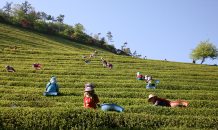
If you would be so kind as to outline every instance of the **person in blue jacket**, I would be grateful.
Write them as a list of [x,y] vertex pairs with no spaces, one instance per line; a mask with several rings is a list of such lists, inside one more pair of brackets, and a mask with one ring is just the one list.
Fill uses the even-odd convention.
[[6,65],[5,68],[7,69],[6,72],[15,72],[14,68],[9,66],[10,65]]
[[50,81],[51,82],[47,84],[46,87],[46,91],[49,92],[59,92],[59,87],[57,83],[56,82],[56,78],[54,77],[52,77]]

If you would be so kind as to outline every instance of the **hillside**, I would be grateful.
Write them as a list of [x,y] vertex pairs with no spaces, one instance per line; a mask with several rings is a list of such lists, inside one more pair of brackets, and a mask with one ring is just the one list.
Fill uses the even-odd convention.
[[[129,129],[135,128],[142,129],[148,128],[161,129],[218,129],[218,70],[217,66],[212,66],[154,60],[135,58],[128,56],[117,55],[96,47],[77,43],[51,35],[47,35],[5,24],[0,23],[0,119],[0,127],[9,128],[29,128],[52,129],[88,129],[117,128],[121,127]],[[106,103],[113,103],[121,106],[125,109],[122,113],[112,112],[104,112],[99,109],[93,110],[83,108],[83,96],[85,83],[93,83],[95,91],[99,98],[101,104]],[[188,108],[177,108],[153,107],[152,104],[147,102],[149,94],[153,94],[171,101],[185,101],[189,102]],[[55,97],[47,97],[43,95],[46,85],[54,75],[57,79],[57,83],[60,88],[60,95]],[[144,89],[146,85],[145,81],[140,81],[136,80],[136,73],[139,72],[144,75],[150,75],[155,79],[160,81],[155,90]],[[89,56],[96,50],[102,53],[97,55],[97,58],[90,58],[91,64],[86,64],[81,56]],[[111,69],[102,66],[101,57],[112,63],[115,68]],[[17,71],[14,73],[5,73],[5,65],[11,66]],[[32,63],[39,63],[43,66],[41,70],[33,70]],[[18,50],[9,49],[9,46],[13,47],[17,46]],[[18,108],[10,108],[15,104]]]

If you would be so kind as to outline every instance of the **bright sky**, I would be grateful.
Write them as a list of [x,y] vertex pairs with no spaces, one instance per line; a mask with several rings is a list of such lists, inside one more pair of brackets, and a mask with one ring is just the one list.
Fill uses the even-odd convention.
[[[63,0],[59,1],[51,0],[27,0],[34,7],[37,12],[42,11],[49,15],[56,17],[60,14],[65,15],[64,23],[73,26],[77,23],[82,24],[86,29],[88,34],[96,34],[101,33],[100,37],[105,37],[108,31],[112,32],[114,42],[108,44],[114,44],[117,49],[120,49],[124,42],[128,43],[126,47],[130,48],[132,54],[136,49],[137,54],[141,54],[143,58],[146,55],[148,59],[161,60],[167,59],[169,61],[183,62],[190,63],[193,61],[189,57],[191,50],[195,48],[201,41],[205,41],[209,38],[209,42],[218,47],[218,0],[106,0]],[[21,4],[25,2],[25,0],[14,0],[8,1],[4,0],[0,0],[1,8],[8,2],[13,2],[13,4]],[[218,64],[218,60],[207,59],[203,64]],[[199,60],[195,63],[200,64],[201,60]]]

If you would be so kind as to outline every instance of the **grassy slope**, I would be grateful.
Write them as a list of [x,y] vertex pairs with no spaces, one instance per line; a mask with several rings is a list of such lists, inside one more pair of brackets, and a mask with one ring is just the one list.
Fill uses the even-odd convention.
[[[64,109],[78,108],[84,110],[82,97],[85,83],[91,82],[94,86],[101,103],[108,102],[117,104],[125,108],[122,114],[147,115],[159,116],[162,118],[176,119],[193,117],[205,119],[211,118],[215,122],[217,121],[218,111],[218,71],[217,66],[209,66],[185,63],[169,62],[153,60],[147,60],[125,56],[121,56],[113,54],[102,49],[77,43],[57,37],[38,33],[0,23],[0,98],[0,109],[8,109],[15,104],[25,109],[43,109],[47,108]],[[154,108],[147,101],[148,95],[151,93],[170,100],[170,101],[183,100],[189,102],[188,108],[184,109],[158,107]],[[55,97],[45,97],[43,94],[46,85],[52,76],[55,76],[60,87],[61,96]],[[136,74],[139,70],[143,75],[147,74],[153,76],[153,78],[160,81],[155,90],[145,90],[145,81],[136,81]],[[81,56],[88,56],[96,50],[103,53],[96,58],[91,59],[92,64],[85,64]],[[109,69],[102,66],[100,56],[112,63],[115,68]],[[17,71],[14,73],[6,73],[4,67],[6,65],[12,66]],[[42,70],[35,70],[31,67],[33,63],[39,63],[43,66]],[[8,50],[9,45],[12,47],[17,46],[19,50]],[[172,127],[183,127],[181,125]],[[189,126],[185,126],[191,128],[196,126]],[[214,126],[211,128],[217,128],[218,126]],[[101,112],[99,109],[95,111]]]

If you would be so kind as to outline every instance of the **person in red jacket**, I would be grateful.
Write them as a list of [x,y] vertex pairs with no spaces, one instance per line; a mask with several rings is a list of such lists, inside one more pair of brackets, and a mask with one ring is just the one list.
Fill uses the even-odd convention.
[[99,101],[100,103],[98,96],[95,94],[94,89],[91,83],[87,83],[85,86],[85,88],[84,92],[85,92],[83,96],[84,96],[84,106],[87,108],[92,108],[96,109],[98,105],[99,108],[100,106]]
[[142,76],[143,77],[140,73],[141,72],[137,72],[137,80],[142,80]]
[[177,106],[181,107],[185,107],[189,104],[186,102],[182,101],[178,101],[170,102],[170,101],[163,98],[157,97],[156,95],[150,94],[149,97],[148,102],[152,102],[153,104],[153,106],[160,106],[173,107],[177,107]]
[[90,61],[86,60],[84,61],[87,63],[92,63]]
[[109,68],[113,68],[113,65],[109,63],[107,63],[108,67]]

